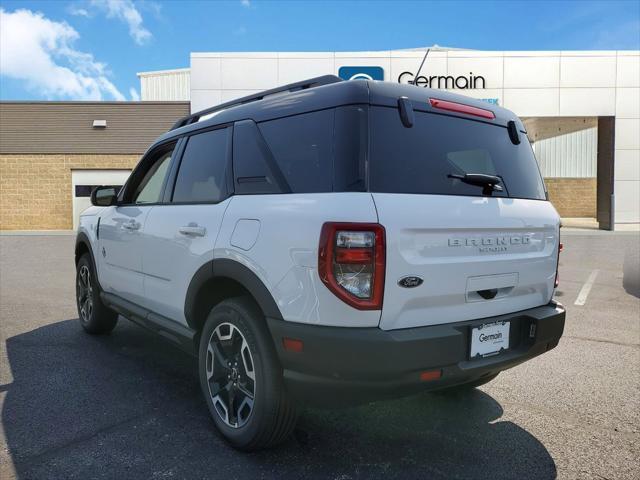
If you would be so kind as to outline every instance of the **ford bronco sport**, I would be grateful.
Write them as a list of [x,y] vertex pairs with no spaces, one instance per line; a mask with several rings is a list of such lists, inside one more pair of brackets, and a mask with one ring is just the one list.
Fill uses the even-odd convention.
[[509,110],[442,91],[375,81],[343,81],[333,76],[325,76],[267,91],[186,116],[149,148],[121,191],[101,186],[92,193],[92,206],[82,214],[76,243],[77,301],[81,326],[90,334],[108,333],[115,327],[119,314],[156,332],[198,356],[201,388],[218,431],[235,447],[249,451],[282,442],[291,432],[296,422],[296,404],[354,403],[446,388],[482,385],[503,371],[556,347],[564,329],[565,309],[551,299],[556,285],[559,249],[559,217],[549,200],[522,122]]

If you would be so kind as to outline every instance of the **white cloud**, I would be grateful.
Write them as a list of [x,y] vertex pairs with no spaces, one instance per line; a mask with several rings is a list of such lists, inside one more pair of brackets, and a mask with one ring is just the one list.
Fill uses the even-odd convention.
[[8,12],[0,7],[0,75],[26,82],[26,88],[39,94],[45,98],[65,98],[77,100],[101,100],[105,97],[121,101],[126,99],[107,77],[108,72],[105,64],[95,60],[92,54],[74,49],[74,43],[79,37],[78,32],[65,22],[52,21],[39,12],[34,12],[24,9]]
[[241,0],[241,4],[242,6],[247,8],[251,7],[251,3],[250,0]]
[[91,16],[89,12],[84,8],[79,7],[74,5],[72,5],[67,8],[68,13],[74,16],[90,17]]
[[136,43],[141,45],[149,41],[152,37],[152,33],[143,26],[143,20],[142,16],[131,0],[91,0],[90,4],[95,7],[105,12],[108,18],[115,18],[125,22],[128,26],[130,35]]
[[129,90],[129,93],[132,101],[140,101],[140,96],[136,89],[133,87],[132,86]]

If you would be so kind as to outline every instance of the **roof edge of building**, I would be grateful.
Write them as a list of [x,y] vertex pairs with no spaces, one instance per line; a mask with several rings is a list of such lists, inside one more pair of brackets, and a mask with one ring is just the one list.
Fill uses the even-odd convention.
[[160,75],[164,75],[174,73],[182,73],[191,72],[189,67],[184,68],[170,69],[139,72],[135,73],[138,77],[142,77]]

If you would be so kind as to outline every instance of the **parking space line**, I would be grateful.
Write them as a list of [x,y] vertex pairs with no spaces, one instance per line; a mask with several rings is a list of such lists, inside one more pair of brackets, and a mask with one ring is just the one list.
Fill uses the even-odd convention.
[[582,287],[574,304],[578,306],[583,306],[585,303],[592,287],[600,270],[596,269],[591,272],[586,282]]

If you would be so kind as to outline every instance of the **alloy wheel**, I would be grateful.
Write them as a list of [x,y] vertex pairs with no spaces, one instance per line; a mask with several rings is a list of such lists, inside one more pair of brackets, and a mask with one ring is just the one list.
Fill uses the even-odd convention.
[[252,355],[247,342],[241,331],[235,325],[225,322],[217,326],[212,333],[207,344],[206,367],[206,375],[209,391],[214,408],[222,421],[228,426],[234,428],[239,428],[245,425],[249,419],[253,410],[256,387],[255,368]]
[[90,321],[93,313],[93,291],[91,283],[91,274],[87,265],[82,265],[78,273],[77,280],[77,298],[80,316],[82,321],[86,323]]

